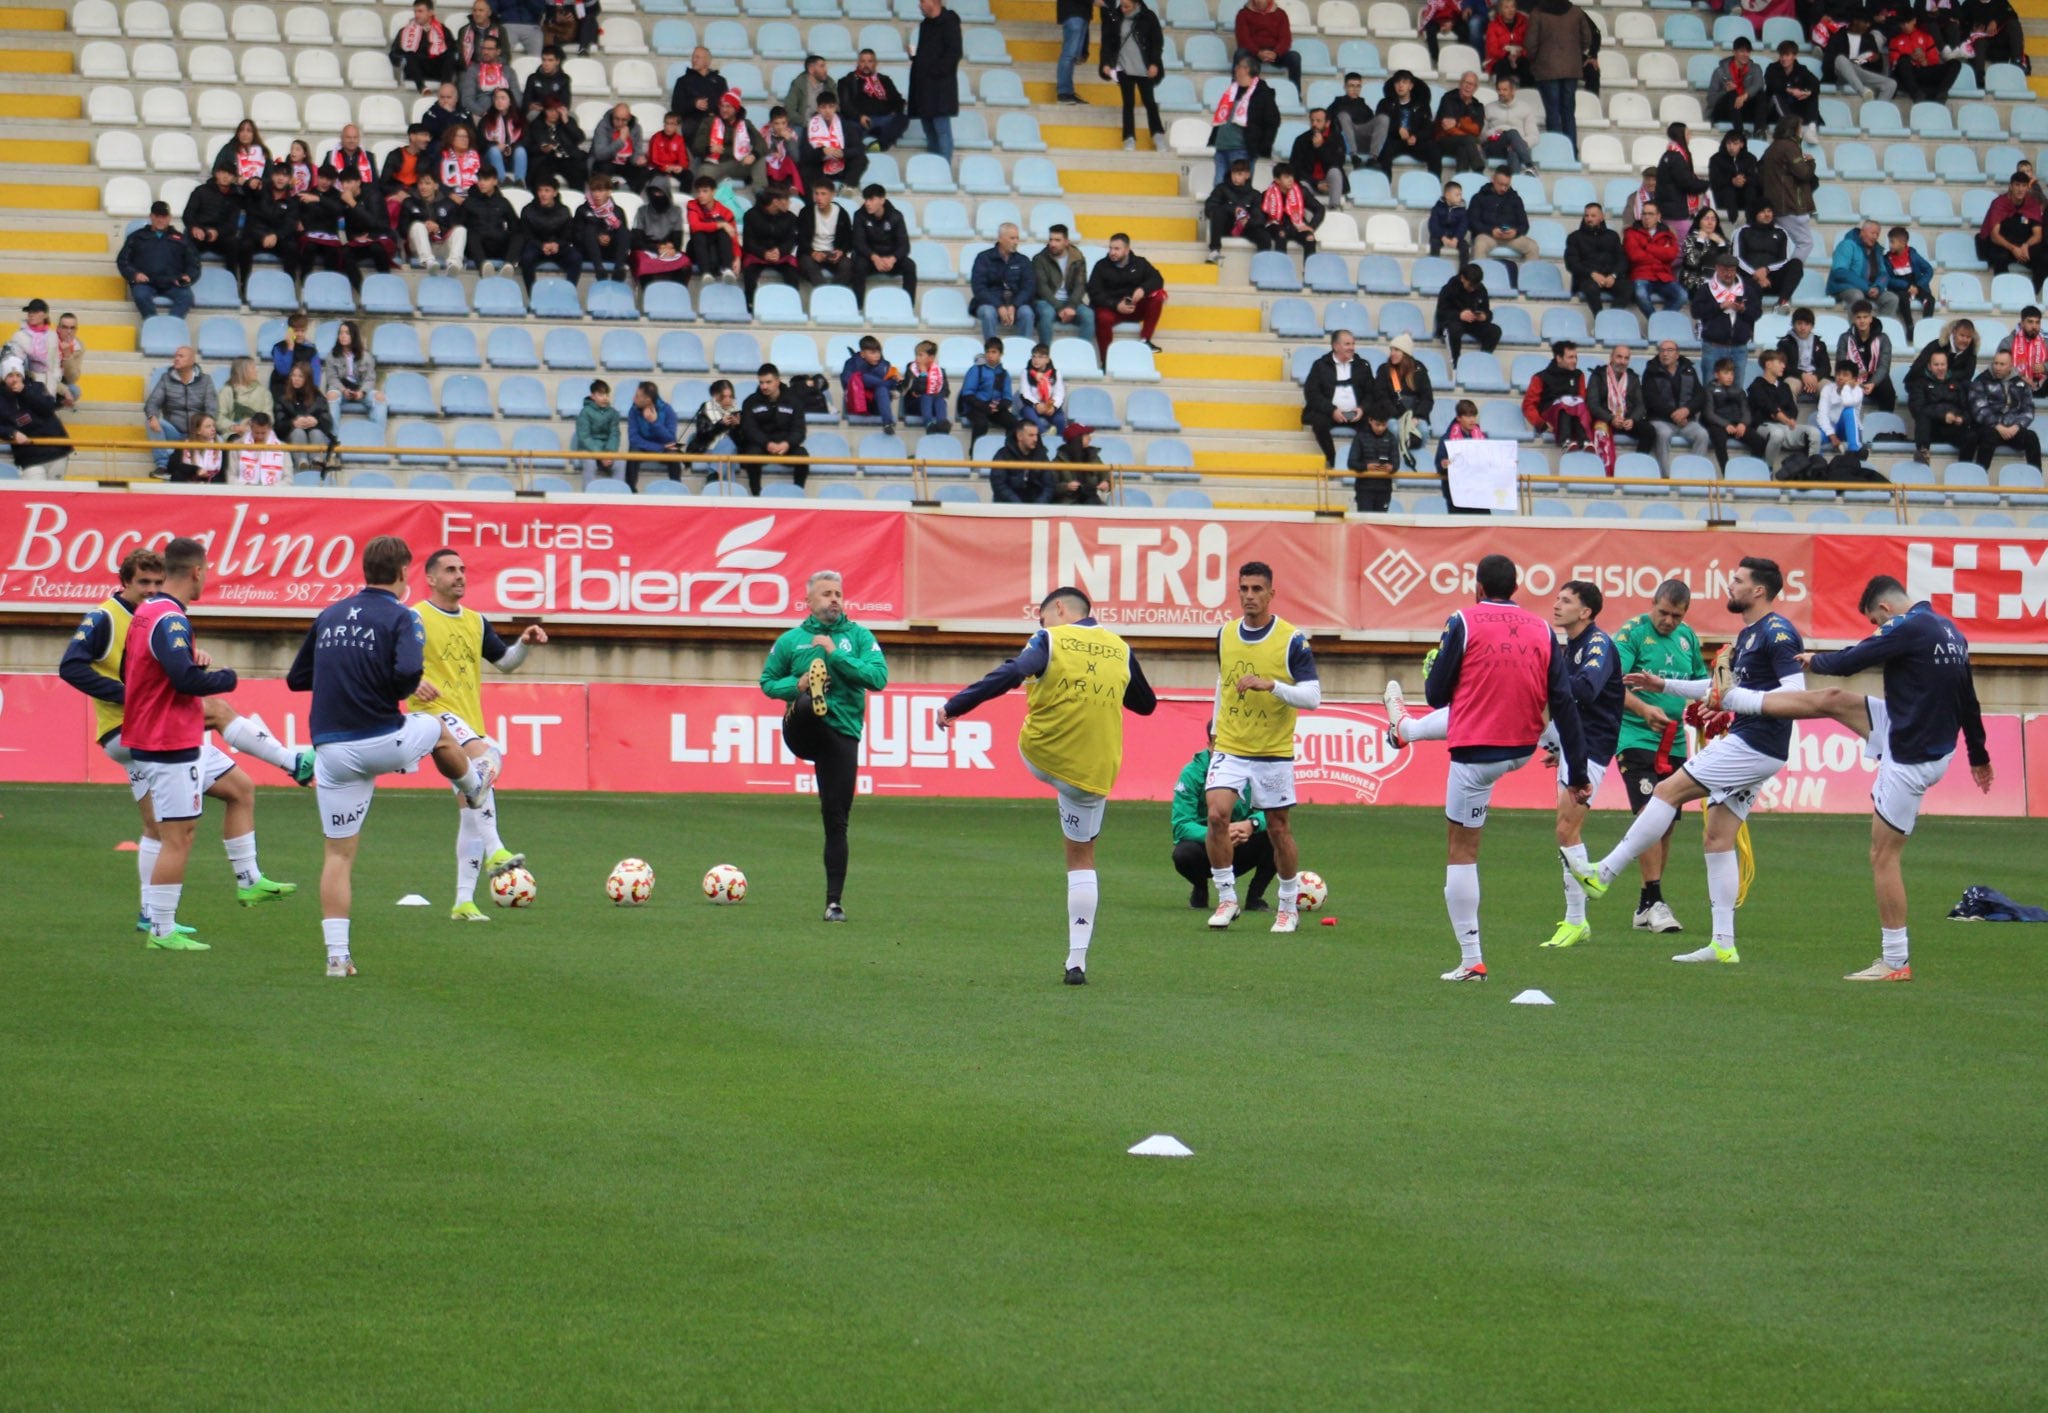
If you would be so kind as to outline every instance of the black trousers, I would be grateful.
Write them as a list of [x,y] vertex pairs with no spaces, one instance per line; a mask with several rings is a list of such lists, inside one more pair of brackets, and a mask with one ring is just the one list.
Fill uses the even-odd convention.
[[[1247,902],[1261,899],[1277,874],[1270,835],[1262,830],[1253,833],[1249,840],[1234,849],[1233,870],[1239,874],[1251,872],[1253,877],[1246,895]],[[1206,843],[1202,840],[1181,840],[1174,845],[1172,858],[1176,871],[1193,886],[1207,887],[1212,882]]]
[[688,238],[687,254],[696,272],[705,275],[716,275],[732,267],[735,257],[731,237],[721,230],[693,232]]
[[1980,428],[1980,438],[1977,448],[1987,462],[2000,451],[2016,452],[2025,458],[2029,465],[2038,470],[2042,466],[2040,441],[2037,433],[2030,427],[2020,428],[2010,440],[2001,439],[1994,427]]
[[867,256],[856,256],[856,270],[858,283],[855,287],[857,295],[864,302],[866,284],[877,277],[887,279],[893,277],[899,279],[904,292],[914,303],[916,298],[917,276],[915,261],[906,253],[899,255],[892,270],[882,272],[876,268],[872,259]]
[[830,728],[825,719],[814,714],[807,696],[799,696],[785,717],[784,736],[791,753],[814,764],[824,832],[824,859],[827,904],[841,901],[848,865],[848,821],[857,785],[859,741]]
[[1155,97],[1156,80],[1119,71],[1118,80],[1121,99],[1122,121],[1122,135],[1127,141],[1135,138],[1135,110],[1134,99],[1142,99],[1146,114],[1149,132],[1156,136],[1163,135],[1165,131]]
[[1451,365],[1455,367],[1462,353],[1463,343],[1468,340],[1477,344],[1483,352],[1492,353],[1501,341],[1502,332],[1498,325],[1491,322],[1467,323],[1455,318],[1445,326],[1444,335],[1448,342]]

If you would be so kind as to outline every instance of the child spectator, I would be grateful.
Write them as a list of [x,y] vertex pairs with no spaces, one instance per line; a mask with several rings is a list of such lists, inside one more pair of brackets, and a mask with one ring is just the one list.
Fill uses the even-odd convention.
[[1037,343],[1033,348],[1021,381],[1018,411],[1023,420],[1039,428],[1042,435],[1049,427],[1055,434],[1062,434],[1067,424],[1064,408],[1065,392],[1063,379],[1051,359],[1048,343]]
[[1471,229],[1461,185],[1455,181],[1446,181],[1439,200],[1432,208],[1427,223],[1425,255],[1448,256],[1461,266],[1471,261]]
[[1523,398],[1522,411],[1530,427],[1539,433],[1548,431],[1561,449],[1568,451],[1583,450],[1592,439],[1593,433],[1584,374],[1579,370],[1577,344],[1560,340],[1552,346],[1553,360],[1533,376]]
[[1835,451],[1861,452],[1862,442],[1859,420],[1864,394],[1853,365],[1843,362],[1836,366],[1834,381],[1824,386],[1821,392],[1814,422],[1824,442]]
[[[678,438],[678,419],[675,409],[661,397],[658,386],[653,381],[642,381],[635,392],[631,410],[626,419],[627,451],[634,454],[655,455],[684,450]],[[637,491],[637,481],[642,470],[666,473],[671,480],[680,480],[683,463],[679,461],[631,462],[624,463],[623,477],[629,488]]]
[[577,452],[597,452],[609,454],[588,462],[591,473],[599,477],[611,476],[618,464],[613,458],[619,450],[621,417],[612,404],[612,391],[608,382],[598,379],[592,381],[577,418],[570,450]]
[[1354,502],[1357,510],[1370,513],[1385,512],[1391,504],[1392,476],[1401,453],[1395,434],[1389,425],[1390,409],[1376,398],[1365,406],[1362,424],[1354,436],[1347,463],[1354,476]]
[[733,436],[738,430],[741,418],[734,386],[729,379],[718,379],[709,386],[706,400],[694,414],[692,433],[685,447],[686,454],[700,457],[722,438]]
[[716,182],[708,176],[699,176],[693,184],[693,197],[686,211],[688,237],[687,254],[692,266],[707,277],[715,277],[728,285],[736,278],[734,264],[739,238],[734,212],[716,199]]
[[1440,439],[1435,463],[1442,487],[1442,494],[1449,514],[1490,514],[1490,510],[1461,508],[1452,502],[1448,478],[1449,448],[1454,441],[1487,439],[1480,426],[1477,404],[1469,399],[1460,399],[1455,405],[1453,423]]
[[1725,472],[1730,441],[1739,442],[1754,454],[1761,454],[1765,446],[1764,437],[1755,429],[1747,395],[1737,384],[1737,370],[1734,358],[1722,357],[1714,363],[1703,420],[1708,430],[1711,449],[1718,465]]
[[1260,195],[1251,184],[1252,164],[1240,158],[1231,164],[1226,180],[1214,187],[1203,205],[1208,228],[1208,263],[1219,263],[1221,242],[1227,237],[1253,238],[1252,233],[1260,221],[1259,203]]
[[[223,473],[224,453],[215,446],[199,450],[173,449],[166,466],[168,479],[175,483],[215,483],[220,481]],[[213,416],[201,414],[194,422],[187,439],[191,441],[213,443],[219,440],[218,424]]]
[[947,379],[937,360],[938,345],[929,339],[916,344],[913,364],[903,378],[903,419],[907,422],[914,417],[921,421],[927,431],[941,433],[950,432],[950,423],[947,418]]
[[1323,218],[1323,208],[1316,198],[1296,181],[1290,163],[1279,162],[1272,169],[1273,181],[1261,199],[1261,234],[1253,238],[1258,247],[1283,252],[1290,242],[1299,244],[1305,257],[1316,251],[1316,230]]
[[1887,233],[1888,249],[1881,265],[1882,287],[1897,297],[1900,317],[1907,337],[1912,338],[1915,323],[1914,310],[1917,304],[1922,318],[1932,317],[1936,303],[1931,291],[1933,269],[1929,260],[1911,247],[1908,229],[1895,225]]
[[849,356],[841,370],[842,388],[845,410],[849,417],[880,417],[883,434],[894,434],[895,422],[892,399],[901,384],[885,361],[880,341],[870,334],[861,338],[855,352]]
[[1010,375],[1003,365],[1004,345],[1000,337],[986,340],[983,356],[968,369],[958,394],[957,411],[975,439],[986,434],[993,425],[1008,431],[1014,429],[1016,418],[1012,409],[1013,391]]

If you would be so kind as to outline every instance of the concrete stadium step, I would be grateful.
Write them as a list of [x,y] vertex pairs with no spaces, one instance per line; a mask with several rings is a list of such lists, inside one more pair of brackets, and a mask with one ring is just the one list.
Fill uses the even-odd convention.
[[1277,433],[1301,432],[1300,407],[1294,403],[1218,402],[1176,399],[1174,412],[1184,429],[1221,432],[1234,431]]
[[62,8],[0,7],[0,32],[29,32],[62,33],[68,30],[68,12]]
[[48,94],[10,93],[0,95],[0,119],[45,121],[52,120],[76,122],[84,116],[83,97],[76,94]]
[[0,229],[0,251],[104,257],[111,253],[112,247],[106,234],[100,231]]
[[1057,24],[1055,0],[992,0],[991,10],[999,24],[1006,25],[1012,23],[1053,25]]
[[1175,171],[1126,171],[1063,167],[1057,170],[1066,195],[1147,196],[1177,198],[1183,196],[1178,175]]
[[39,50],[17,47],[0,50],[0,75],[69,75],[73,73],[73,55],[67,50]]
[[132,308],[125,281],[111,271],[103,275],[77,274],[73,275],[0,273],[0,300],[43,298],[50,301],[127,303]]

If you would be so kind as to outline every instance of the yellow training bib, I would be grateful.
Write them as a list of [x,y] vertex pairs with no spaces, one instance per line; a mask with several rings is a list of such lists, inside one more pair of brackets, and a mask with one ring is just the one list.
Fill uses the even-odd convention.
[[[110,627],[107,651],[91,663],[93,671],[104,678],[117,681],[121,680],[126,638],[132,621],[132,610],[118,597],[110,595],[99,607],[99,611],[106,614]],[[95,698],[93,702],[95,713],[95,738],[102,739],[122,726],[124,719],[124,705]]]
[[1277,682],[1293,683],[1288,661],[1290,645],[1297,631],[1290,623],[1276,616],[1260,640],[1246,643],[1241,633],[1241,619],[1228,622],[1219,633],[1220,688],[1216,721],[1216,750],[1242,758],[1293,759],[1296,711],[1269,692],[1240,693],[1237,688],[1238,679],[1250,673]]
[[432,702],[409,701],[406,709],[452,713],[479,735],[485,735],[480,696],[480,682],[484,621],[477,612],[463,607],[451,613],[424,600],[414,606],[424,631],[424,679],[437,687],[441,695]]
[[1020,750],[1030,763],[1054,778],[1091,794],[1108,795],[1116,782],[1122,759],[1124,696],[1131,677],[1130,648],[1120,636],[1105,627],[1068,624],[1048,629],[1049,658],[1047,669],[1027,687],[1028,714],[1020,734]]

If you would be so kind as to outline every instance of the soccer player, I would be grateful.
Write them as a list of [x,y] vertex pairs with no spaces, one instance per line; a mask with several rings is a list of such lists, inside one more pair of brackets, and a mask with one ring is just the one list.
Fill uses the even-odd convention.
[[845,922],[842,898],[848,866],[848,823],[857,785],[860,739],[865,726],[866,694],[887,687],[887,664],[871,632],[845,616],[842,577],[835,569],[812,572],[806,584],[807,618],[776,639],[759,675],[762,692],[787,703],[782,731],[791,754],[814,764],[824,832],[825,923]]
[[1298,711],[1317,709],[1322,701],[1319,676],[1306,636],[1272,612],[1274,573],[1264,562],[1251,561],[1238,570],[1239,619],[1225,623],[1218,633],[1219,680],[1214,713],[1215,742],[1206,783],[1208,858],[1219,901],[1207,924],[1214,929],[1228,928],[1242,913],[1236,894],[1235,851],[1229,828],[1241,796],[1265,814],[1280,882],[1272,933],[1294,933],[1298,926],[1299,864],[1290,816],[1297,797],[1294,767],[1294,730]]
[[487,866],[491,878],[524,864],[524,855],[506,849],[498,831],[494,781],[502,775],[502,747],[486,735],[480,697],[480,664],[487,662],[506,674],[518,670],[531,648],[549,641],[540,623],[531,624],[508,645],[476,611],[461,606],[466,592],[466,569],[459,552],[445,547],[430,554],[424,569],[429,595],[414,605],[424,634],[423,677],[406,708],[410,711],[426,710],[438,715],[468,756],[493,762],[493,783],[474,808],[466,804],[460,810],[456,854],[457,869],[456,900],[449,917],[461,922],[490,922],[474,901],[476,887]]
[[[164,586],[163,556],[151,549],[136,548],[119,565],[120,587],[84,618],[66,648],[58,670],[60,679],[94,700],[96,741],[107,756],[126,771],[143,821],[137,854],[141,902],[135,930],[150,934],[149,893],[161,843],[145,777],[137,771],[121,735],[126,696],[122,673],[127,638],[135,609]],[[204,793],[226,805],[226,848],[237,879],[237,899],[248,907],[296,892],[296,885],[265,880],[257,868],[253,827],[254,785],[227,754],[207,744],[200,755]],[[311,784],[314,760],[311,750],[292,752],[251,718],[241,716],[219,696],[202,699],[206,726],[239,752],[255,755],[289,774],[301,785]],[[176,923],[176,934],[190,937],[196,930]]]
[[1584,740],[1586,794],[1579,794],[1569,786],[1569,772],[1559,760],[1558,734],[1555,721],[1542,737],[1548,763],[1559,765],[1556,840],[1567,864],[1563,871],[1565,917],[1543,948],[1568,948],[1592,936],[1586,917],[1586,895],[1573,875],[1572,866],[1587,867],[1587,850],[1581,839],[1584,822],[1614,754],[1621,724],[1625,690],[1618,670],[1616,645],[1595,620],[1605,602],[1601,590],[1589,581],[1569,581],[1561,587],[1552,605],[1551,622],[1563,633],[1569,685],[1577,706]]
[[316,754],[316,786],[326,842],[321,889],[327,977],[355,977],[350,942],[352,871],[359,838],[380,773],[408,771],[430,753],[443,776],[455,782],[468,809],[480,808],[496,769],[492,758],[473,759],[440,716],[425,712],[402,713],[393,705],[413,696],[422,681],[425,633],[418,613],[401,601],[412,552],[398,536],[379,536],[368,541],[363,554],[364,589],[322,610],[298,651],[285,680],[292,691],[312,692],[310,719]]
[[[1632,814],[1639,814],[1659,784],[1684,761],[1689,747],[1682,718],[1687,704],[1678,694],[1628,690],[1624,685],[1626,710],[1618,737],[1618,759]],[[1620,674],[1647,672],[1667,679],[1703,680],[1708,674],[1698,635],[1685,621],[1692,595],[1686,582],[1673,578],[1658,586],[1650,610],[1628,621],[1614,637]],[[1676,820],[1636,861],[1643,883],[1632,927],[1656,933],[1678,933],[1684,930],[1663,896],[1661,884]]]
[[1798,654],[1804,668],[1824,676],[1845,677],[1881,665],[1884,695],[1871,697],[1838,688],[1762,693],[1738,686],[1708,697],[1709,707],[1777,720],[1827,718],[1842,722],[1864,738],[1866,755],[1878,763],[1872,791],[1873,813],[1870,853],[1881,932],[1881,956],[1867,968],[1844,977],[1852,981],[1911,981],[1902,852],[1915,826],[1922,796],[1946,774],[1960,731],[1975,784],[1987,794],[1994,780],[1965,640],[1954,624],[1922,601],[1915,602],[1898,579],[1879,574],[1867,582],[1857,610],[1879,630],[1874,635],[1840,651]]
[[1063,587],[1047,595],[1040,607],[1040,627],[1016,656],[946,701],[938,723],[945,729],[976,707],[1028,681],[1028,712],[1019,736],[1019,751],[1030,774],[1053,788],[1065,843],[1069,929],[1065,984],[1085,985],[1087,956],[1099,899],[1094,847],[1122,761],[1124,710],[1148,717],[1158,703],[1127,641],[1095,621],[1090,600],[1079,588]]
[[[1734,925],[1740,886],[1736,839],[1759,789],[1784,768],[1790,747],[1791,723],[1757,717],[1739,718],[1729,732],[1706,746],[1657,787],[1619,844],[1593,870],[1565,861],[1589,896],[1600,898],[1628,864],[1668,834],[1683,804],[1705,798],[1708,808],[1704,850],[1713,931],[1708,946],[1672,957],[1676,962],[1738,964]],[[1802,640],[1792,624],[1772,608],[1783,587],[1782,571],[1773,560],[1748,556],[1741,560],[1729,579],[1727,609],[1744,621],[1732,654],[1735,685],[1762,692],[1803,691]],[[1638,672],[1623,679],[1629,688],[1704,699],[1712,682],[1667,680],[1660,675]]]
[[1424,695],[1434,710],[1418,722],[1405,722],[1405,703],[1399,682],[1389,682],[1385,693],[1392,742],[1432,738],[1415,732],[1417,726],[1443,729],[1452,754],[1446,795],[1447,857],[1444,896],[1461,957],[1459,966],[1441,976],[1446,982],[1484,981],[1488,976],[1481,943],[1478,857],[1494,784],[1529,761],[1545,731],[1546,705],[1557,733],[1564,792],[1581,806],[1591,797],[1585,740],[1563,650],[1545,620],[1511,601],[1518,584],[1518,567],[1505,555],[1487,554],[1475,566],[1479,601],[1451,616],[1427,672]]

